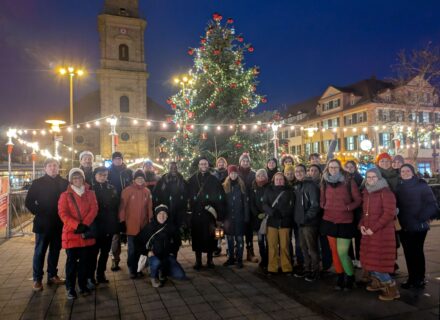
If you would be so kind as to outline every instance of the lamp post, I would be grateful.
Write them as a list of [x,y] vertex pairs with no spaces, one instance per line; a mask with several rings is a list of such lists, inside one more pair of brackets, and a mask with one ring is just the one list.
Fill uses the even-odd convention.
[[71,138],[71,142],[70,140],[71,148],[71,165],[73,168],[74,158],[74,153],[73,132],[73,123],[74,119],[73,114],[73,80],[74,76],[80,76],[84,75],[84,70],[80,69],[76,69],[76,68],[72,66],[67,66],[69,67],[63,67],[59,68],[59,74],[63,76],[68,74],[69,78],[69,85],[70,91],[69,89],[70,97],[70,118]]
[[273,132],[273,136],[272,140],[274,145],[274,158],[278,159],[278,145],[279,141],[278,134],[278,130],[281,125],[276,123],[277,122],[273,122],[271,126]]
[[116,140],[118,135],[116,131],[117,119],[113,114],[110,118],[106,118],[109,123],[111,127],[111,131],[109,135],[111,135],[111,141],[112,155],[116,150]]
[[[60,129],[60,125],[62,125],[66,123],[65,121],[61,120],[46,120],[45,122],[51,125],[51,129],[54,135],[54,156],[57,160],[60,158],[58,152],[58,147],[59,141],[62,141],[62,136],[57,136],[57,132],[58,134],[61,130]],[[73,163],[73,158],[72,160],[72,165]],[[73,149],[72,152],[74,152]]]

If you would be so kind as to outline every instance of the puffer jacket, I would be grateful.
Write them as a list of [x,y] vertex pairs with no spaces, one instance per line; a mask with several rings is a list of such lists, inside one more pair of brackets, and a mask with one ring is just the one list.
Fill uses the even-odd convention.
[[260,228],[261,223],[264,217],[263,218],[264,209],[263,207],[264,193],[266,189],[270,184],[266,182],[263,186],[258,186],[257,182],[254,180],[251,191],[250,196],[250,209],[253,219],[252,218],[253,224],[253,230],[257,232]]
[[359,227],[363,226],[373,231],[373,235],[362,235],[360,250],[360,255],[362,266],[365,270],[370,271],[389,273],[393,272],[396,255],[396,246],[394,222],[396,209],[396,201],[393,192],[387,187],[370,193],[365,188],[363,191],[363,212],[362,217],[359,223]]
[[[293,224],[293,220],[294,198],[293,194],[290,189],[284,186],[278,186],[270,185],[265,191],[263,199],[263,207],[265,212],[268,216],[267,226],[275,228],[291,228]],[[279,199],[276,205],[273,208],[272,206],[278,195],[284,191],[284,192]]]
[[320,212],[321,212],[319,199],[320,193],[319,189],[313,181],[309,180],[305,180],[301,181],[297,181],[294,186],[295,205],[294,210],[294,219],[298,226],[318,226],[320,222]]
[[154,255],[160,259],[164,259],[171,254],[176,255],[180,246],[181,242],[177,231],[173,224],[168,224],[168,221],[162,224],[160,224],[155,218],[153,221],[144,227],[136,237],[136,241],[140,246],[142,254],[147,255],[149,251],[152,251]]
[[[66,249],[91,246],[95,244],[95,239],[83,239],[80,234],[76,234],[74,233],[80,223],[90,226],[97,216],[98,206],[94,191],[90,190],[88,185],[86,185],[84,194],[80,196],[69,186],[66,191],[61,194],[58,204],[58,213],[63,223],[62,240],[62,248]],[[72,199],[72,194],[79,209],[82,221],[80,220],[74,203]]]
[[438,206],[433,193],[426,181],[414,176],[413,178],[406,180],[401,179],[396,189],[397,204],[399,211],[398,218],[403,230],[412,231],[416,231],[418,230],[417,226],[423,223],[438,217]]
[[324,214],[323,219],[336,224],[341,224],[352,223],[354,219],[353,211],[361,205],[362,201],[360,192],[354,180],[352,179],[346,179],[345,181],[336,183],[331,183],[323,179],[320,194],[320,205],[324,210]]

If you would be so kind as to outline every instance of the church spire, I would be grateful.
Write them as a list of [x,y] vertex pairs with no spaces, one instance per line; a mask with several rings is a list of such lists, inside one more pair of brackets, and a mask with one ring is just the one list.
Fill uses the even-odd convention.
[[103,13],[105,14],[123,16],[128,17],[139,18],[138,0],[105,0],[104,8]]

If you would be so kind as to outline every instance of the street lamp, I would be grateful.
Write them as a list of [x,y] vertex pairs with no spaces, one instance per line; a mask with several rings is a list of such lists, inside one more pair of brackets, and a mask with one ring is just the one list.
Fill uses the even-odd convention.
[[57,136],[57,132],[58,134],[61,130],[60,129],[60,125],[62,125],[66,123],[65,121],[61,120],[46,120],[45,122],[51,125],[51,129],[54,135],[54,155],[57,160],[59,160],[58,148],[59,142],[62,138],[62,136]]
[[279,141],[278,134],[278,130],[281,126],[281,125],[274,122],[271,125],[271,126],[273,133],[273,138],[272,138],[274,146],[274,158],[278,159],[278,145]]
[[62,67],[58,69],[59,74],[63,76],[68,75],[69,77],[70,99],[70,112],[71,144],[71,165],[73,168],[74,157],[74,153],[73,148],[74,150],[73,135],[73,82],[73,77],[76,76],[83,76],[84,74],[84,70],[82,69],[78,69],[72,66],[67,66],[69,67]]
[[111,135],[112,142],[111,147],[112,145],[112,155],[116,150],[116,143],[117,137],[118,135],[116,131],[117,119],[113,114],[110,118],[106,118],[109,123],[111,127],[111,131],[109,135]]

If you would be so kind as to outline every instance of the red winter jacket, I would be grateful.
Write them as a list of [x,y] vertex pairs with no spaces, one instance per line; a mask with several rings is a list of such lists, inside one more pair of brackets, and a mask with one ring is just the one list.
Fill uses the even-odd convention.
[[[353,223],[353,210],[359,207],[362,201],[361,195],[357,186],[353,179],[349,179],[348,182],[341,182],[336,185],[336,188],[327,182],[323,182],[321,186],[321,191],[320,204],[324,211],[323,219],[336,224],[343,223]],[[348,188],[347,183],[351,183],[351,196],[350,194]]]
[[365,189],[363,192],[363,214],[359,224],[359,228],[363,226],[373,231],[373,235],[362,235],[360,250],[361,263],[364,269],[368,271],[372,271],[390,273],[394,271],[394,266],[396,255],[396,246],[394,220],[396,216],[396,200],[393,192],[387,186],[383,189],[370,193]]
[[95,239],[82,239],[81,234],[75,234],[74,232],[77,228],[80,221],[74,204],[70,194],[73,194],[81,214],[83,224],[90,226],[97,215],[98,207],[94,191],[90,190],[86,184],[85,193],[81,196],[74,192],[70,185],[69,185],[66,191],[61,194],[58,204],[58,213],[63,223],[62,238],[62,248],[67,249],[81,247],[91,246],[95,244]]

